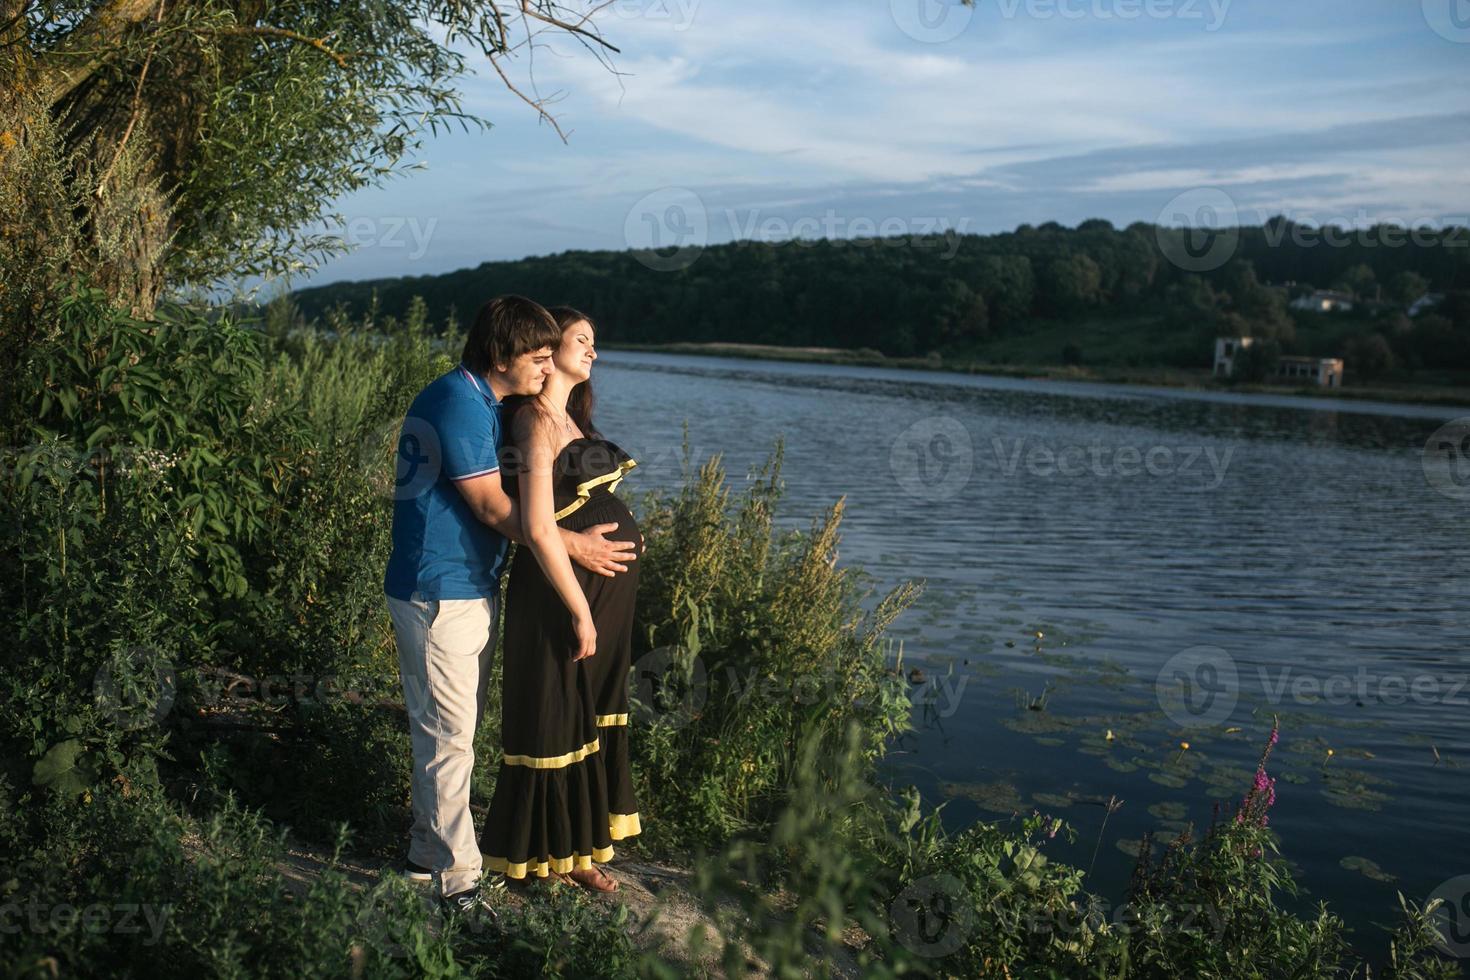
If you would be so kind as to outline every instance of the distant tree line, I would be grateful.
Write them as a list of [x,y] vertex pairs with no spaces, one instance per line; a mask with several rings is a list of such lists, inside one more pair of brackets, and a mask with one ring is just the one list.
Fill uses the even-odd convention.
[[[369,309],[375,295],[381,312],[400,315],[417,295],[434,321],[468,317],[490,296],[507,291],[579,306],[597,319],[608,342],[733,342],[874,349],[893,356],[975,354],[995,339],[1026,334],[1047,321],[1088,320],[1105,332],[1109,318],[1148,318],[1157,328],[1159,364],[1208,366],[1214,335],[1255,335],[1282,352],[1351,354],[1362,377],[1397,369],[1470,370],[1470,228],[1318,228],[1275,218],[1261,226],[1202,232],[1137,223],[1121,230],[1098,218],[1069,229],[1053,222],[993,235],[963,235],[940,239],[811,240],[771,243],[745,241],[708,247],[685,269],[657,272],[647,252],[582,251],[496,262],[442,275],[342,283],[297,291],[293,298],[303,315],[316,318],[337,307],[354,317]],[[1322,330],[1323,315],[1293,312],[1290,299],[1318,288],[1352,294],[1356,309]],[[1447,294],[1439,305],[1410,319],[1405,307],[1431,291]]]

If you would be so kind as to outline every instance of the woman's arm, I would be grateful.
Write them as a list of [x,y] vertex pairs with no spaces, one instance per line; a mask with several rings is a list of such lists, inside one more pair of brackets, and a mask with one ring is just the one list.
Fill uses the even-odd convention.
[[575,575],[560,529],[556,523],[553,484],[553,469],[556,457],[555,428],[538,412],[528,410],[522,414],[536,416],[524,430],[524,440],[519,443],[525,451],[525,463],[520,472],[520,506],[525,544],[533,551],[545,574],[571,613],[578,647],[572,660],[584,659],[596,653],[596,632],[585,594]]

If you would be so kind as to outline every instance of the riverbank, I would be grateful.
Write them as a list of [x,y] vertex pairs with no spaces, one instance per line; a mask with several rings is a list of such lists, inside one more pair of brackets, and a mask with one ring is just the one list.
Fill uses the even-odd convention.
[[[660,861],[623,857],[601,867],[620,884],[616,894],[580,893],[575,886],[552,879],[538,880],[525,889],[508,887],[497,877],[486,886],[486,900],[496,912],[495,928],[512,930],[519,921],[561,901],[575,901],[576,895],[607,909],[620,905],[628,912],[624,928],[634,947],[683,974],[717,978],[726,976],[718,954],[724,941],[718,924],[703,905],[691,870]],[[275,863],[280,885],[299,902],[310,902],[312,889],[321,885],[323,875],[335,872],[343,877],[348,891],[360,897],[368,897],[395,872],[370,857],[334,856],[329,849],[287,836],[283,858]],[[834,977],[855,978],[861,975],[854,956],[868,938],[858,930],[850,930],[829,964]],[[443,933],[444,920],[435,903],[433,885],[416,883],[409,885],[422,899],[428,934],[436,937]],[[348,971],[353,978],[365,975],[366,944],[382,937],[367,929],[348,950]],[[770,967],[747,943],[742,943],[742,954],[750,968],[763,973]],[[487,927],[482,921],[471,929]]]
[[1209,371],[1159,367],[1092,367],[1076,365],[1010,364],[937,357],[890,357],[871,349],[850,350],[821,347],[793,347],[740,343],[710,342],[659,344],[614,343],[600,345],[607,349],[706,356],[920,370],[959,374],[1177,388],[1206,391],[1280,395],[1464,407],[1470,412],[1470,385],[1384,385],[1326,388],[1315,386],[1240,383],[1226,384],[1215,380]]

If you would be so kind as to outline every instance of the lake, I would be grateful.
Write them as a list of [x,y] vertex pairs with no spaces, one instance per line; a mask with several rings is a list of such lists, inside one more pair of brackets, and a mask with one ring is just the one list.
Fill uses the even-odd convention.
[[[895,743],[883,770],[894,785],[915,784],[952,827],[1039,810],[1064,817],[1078,832],[1076,842],[1054,841],[1055,855],[1087,869],[1091,889],[1120,900],[1145,831],[1167,838],[1191,821],[1202,831],[1217,799],[1233,814],[1276,716],[1282,735],[1267,770],[1278,779],[1272,823],[1304,889],[1303,906],[1324,898],[1355,928],[1363,950],[1382,947],[1373,922],[1390,922],[1397,889],[1421,902],[1435,891],[1470,910],[1470,845],[1470,445],[1460,409],[612,351],[598,360],[599,427],[641,461],[627,485],[633,491],[677,482],[684,422],[696,460],[720,451],[737,481],[785,438],[783,521],[803,528],[841,495],[848,498],[840,561],[865,568],[880,589],[909,578],[926,582],[923,598],[890,631],[928,680],[913,687],[916,731]],[[1107,800],[1123,800],[1101,833]]]

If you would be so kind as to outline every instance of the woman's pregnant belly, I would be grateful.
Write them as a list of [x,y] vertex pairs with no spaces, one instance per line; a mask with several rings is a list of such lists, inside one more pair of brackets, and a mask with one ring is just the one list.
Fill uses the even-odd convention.
[[620,540],[641,544],[642,536],[633,513],[620,498],[611,493],[596,493],[586,503],[561,521],[560,526],[572,531],[581,531],[598,524],[616,523],[619,527],[604,534],[609,539]]

